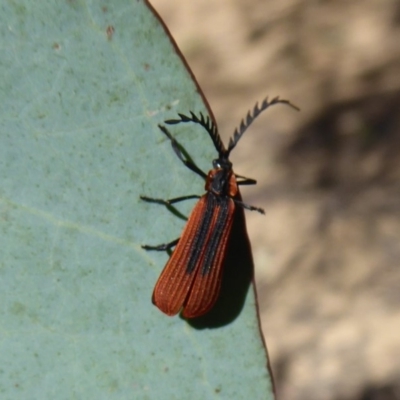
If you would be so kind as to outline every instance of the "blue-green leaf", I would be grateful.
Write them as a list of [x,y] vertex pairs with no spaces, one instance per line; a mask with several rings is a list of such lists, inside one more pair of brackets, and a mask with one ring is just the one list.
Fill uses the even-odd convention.
[[[272,396],[265,355],[258,327],[253,290],[249,291],[242,311],[229,322],[202,329],[177,317],[167,317],[151,304],[152,289],[168,256],[164,253],[146,252],[140,246],[144,243],[162,243],[178,237],[185,222],[161,206],[140,202],[139,195],[145,195],[165,198],[204,192],[204,182],[182,165],[156,125],[180,112],[206,112],[195,85],[160,23],[144,2],[124,0],[109,2],[75,0],[61,1],[4,1],[0,7],[0,98],[0,235],[2,247],[0,262],[0,355],[0,399],[7,399],[245,399],[263,399]],[[201,129],[177,126],[172,131],[201,168],[207,171],[216,155],[209,137]],[[194,203],[179,205],[180,211],[187,215]]]

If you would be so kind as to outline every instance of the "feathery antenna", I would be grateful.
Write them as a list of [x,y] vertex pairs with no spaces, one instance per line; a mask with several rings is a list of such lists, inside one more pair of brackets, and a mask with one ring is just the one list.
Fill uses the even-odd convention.
[[180,119],[172,119],[164,121],[167,124],[176,124],[189,122],[193,122],[198,124],[205,128],[212,140],[216,149],[220,155],[225,154],[226,150],[219,135],[217,127],[214,123],[208,116],[206,117],[200,112],[200,118],[196,116],[193,112],[190,112],[191,116],[190,117],[180,113],[178,113]]
[[240,127],[235,129],[233,136],[229,141],[228,149],[226,150],[225,155],[228,157],[233,148],[235,147],[242,136],[247,129],[258,116],[260,114],[264,111],[269,107],[273,105],[281,103],[281,104],[285,104],[293,108],[298,111],[301,109],[291,103],[287,100],[282,100],[277,97],[273,98],[269,103],[268,101],[268,97],[263,100],[260,107],[257,102],[252,111],[253,112],[249,111],[245,119],[242,119],[241,124],[240,122]]

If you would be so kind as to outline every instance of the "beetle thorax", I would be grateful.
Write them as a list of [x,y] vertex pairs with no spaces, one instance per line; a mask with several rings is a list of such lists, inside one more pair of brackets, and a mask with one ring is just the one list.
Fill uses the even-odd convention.
[[227,196],[232,197],[236,195],[238,189],[237,188],[236,178],[235,177],[232,170],[232,165],[229,160],[225,159],[217,159],[213,161],[213,169],[209,171],[206,181],[205,187],[206,191],[211,192],[218,196]]

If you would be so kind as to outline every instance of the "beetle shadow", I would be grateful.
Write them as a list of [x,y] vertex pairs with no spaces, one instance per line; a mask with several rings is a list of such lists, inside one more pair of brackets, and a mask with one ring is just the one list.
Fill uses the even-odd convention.
[[191,319],[187,319],[188,324],[197,329],[209,329],[221,327],[229,324],[237,318],[243,308],[248,290],[253,278],[253,272],[254,268],[253,263],[250,243],[247,234],[244,212],[243,208],[237,207],[235,213],[231,235],[228,245],[224,262],[220,294],[213,308],[206,315]]

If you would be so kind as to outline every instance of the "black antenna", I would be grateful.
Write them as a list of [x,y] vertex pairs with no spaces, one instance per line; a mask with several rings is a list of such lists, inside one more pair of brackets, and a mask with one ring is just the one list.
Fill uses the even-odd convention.
[[285,104],[293,108],[298,111],[301,110],[287,100],[282,100],[277,97],[273,98],[269,103],[267,98],[269,97],[265,98],[260,107],[257,102],[251,113],[250,110],[244,120],[243,118],[240,124],[240,127],[235,129],[233,136],[229,141],[228,148],[224,154],[227,158],[234,147],[235,147],[242,136],[247,129],[251,124],[258,116],[261,113],[271,106],[280,103]]
[[211,138],[217,151],[218,151],[219,155],[223,155],[227,152],[223,143],[219,135],[217,127],[214,123],[207,115],[206,119],[202,113],[199,114],[200,118],[196,116],[193,112],[190,112],[191,116],[190,117],[183,114],[178,113],[180,119],[172,119],[164,121],[167,124],[178,124],[182,122],[186,123],[187,122],[193,122],[201,125],[207,131]]

